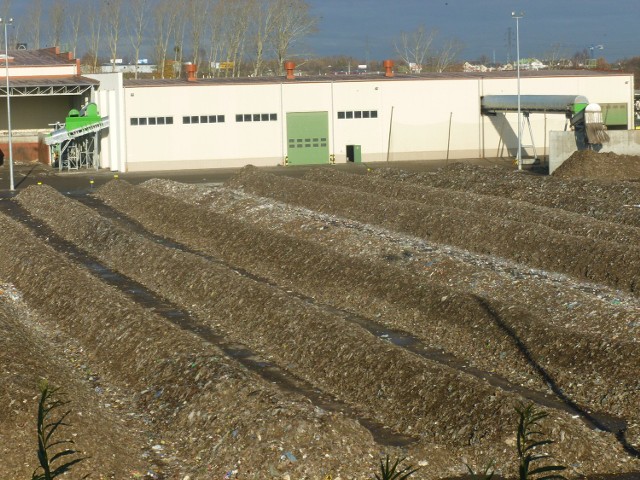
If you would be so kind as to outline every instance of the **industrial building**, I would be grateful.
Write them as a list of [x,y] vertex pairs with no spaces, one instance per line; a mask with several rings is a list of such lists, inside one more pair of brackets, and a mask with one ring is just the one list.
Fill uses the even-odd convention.
[[[94,147],[97,159],[89,165],[119,171],[171,170],[244,166],[248,164],[265,166],[410,160],[485,158],[515,156],[518,143],[518,115],[511,109],[483,109],[484,98],[515,95],[517,86],[516,72],[454,73],[407,75],[394,74],[392,62],[386,62],[387,71],[380,74],[344,76],[298,76],[289,61],[286,77],[197,79],[193,66],[187,66],[187,78],[174,80],[151,79],[123,80],[121,73],[86,75],[88,100],[97,104],[100,115],[109,118],[99,130],[100,141]],[[602,120],[609,130],[634,128],[634,84],[632,73],[585,71],[522,71],[520,80],[522,97],[582,98],[602,106]],[[571,104],[561,108],[523,109],[523,146],[527,157],[549,154],[549,132],[570,130]],[[65,120],[58,107],[54,112],[47,112],[46,122]],[[74,101],[87,102],[80,94]],[[79,110],[82,104],[68,105]]]

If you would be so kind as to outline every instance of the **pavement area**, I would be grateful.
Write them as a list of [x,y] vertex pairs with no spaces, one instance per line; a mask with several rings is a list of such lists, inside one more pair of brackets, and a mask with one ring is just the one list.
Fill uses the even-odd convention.
[[[10,192],[10,168],[6,161],[0,168],[0,196],[10,196],[29,186],[40,183],[49,185],[60,191],[78,193],[97,188],[116,177],[136,185],[152,178],[169,179],[185,183],[214,184],[222,183],[233,176],[240,168],[230,168],[140,172],[123,173],[110,171],[105,169],[98,170],[88,169],[61,172],[49,166],[37,162],[31,163],[15,162],[14,167],[14,178],[15,192]],[[330,168],[355,173],[364,173],[369,168],[385,168],[390,167],[413,171],[420,171],[424,172],[435,171],[449,164],[460,162],[490,167],[498,166],[507,170],[515,170],[513,159],[507,158],[491,159],[439,160],[423,160],[395,162],[357,163],[347,163],[330,165],[287,166],[261,167],[265,172],[301,178],[309,169],[322,168]],[[532,166],[525,166],[525,173],[545,173]]]

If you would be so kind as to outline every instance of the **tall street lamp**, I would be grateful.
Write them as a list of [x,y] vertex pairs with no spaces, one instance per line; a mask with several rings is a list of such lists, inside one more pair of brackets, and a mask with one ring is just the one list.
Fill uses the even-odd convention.
[[518,119],[518,145],[517,156],[518,170],[522,170],[522,130],[521,107],[520,73],[520,60],[519,37],[519,19],[524,18],[524,12],[512,12],[512,16],[516,21],[516,38],[517,60],[517,97]]
[[0,23],[4,28],[5,54],[5,64],[6,86],[7,112],[8,140],[9,158],[10,180],[10,190],[13,191],[15,190],[14,180],[13,163],[12,136],[11,120],[10,97],[9,65],[8,46],[8,40],[7,27],[13,24],[13,18],[0,18]]

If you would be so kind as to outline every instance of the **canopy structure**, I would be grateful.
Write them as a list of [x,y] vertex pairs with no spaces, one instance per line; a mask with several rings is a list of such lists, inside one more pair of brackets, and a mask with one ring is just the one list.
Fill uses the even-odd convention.
[[596,104],[590,104],[586,96],[576,95],[489,95],[481,97],[481,111],[482,115],[494,116],[500,113],[514,113],[520,111],[523,115],[520,131],[524,130],[525,122],[528,127],[531,143],[522,147],[532,147],[534,156],[537,161],[537,157],[529,115],[533,113],[554,114],[564,114],[576,131],[584,131],[587,144],[601,144],[609,141],[609,137],[606,132],[606,127],[603,123],[600,106]]
[[[55,96],[62,95],[83,95],[99,85],[99,82],[82,76],[68,76],[64,77],[50,77],[46,78],[38,77],[25,77],[21,78],[9,77],[9,93],[11,97]],[[0,77],[0,97],[7,97],[7,92],[6,77]]]
[[[520,95],[520,110],[524,113],[563,113],[572,116],[585,108],[590,103],[586,97],[578,95]],[[518,112],[518,95],[489,95],[482,97],[481,103],[482,113],[486,115],[494,114],[500,112]]]

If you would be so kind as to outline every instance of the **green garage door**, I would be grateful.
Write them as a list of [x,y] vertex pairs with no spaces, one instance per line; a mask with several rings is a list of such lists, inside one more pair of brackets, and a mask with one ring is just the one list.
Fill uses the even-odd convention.
[[324,164],[330,163],[328,136],[328,112],[299,112],[294,113],[287,113],[288,164],[293,165]]

